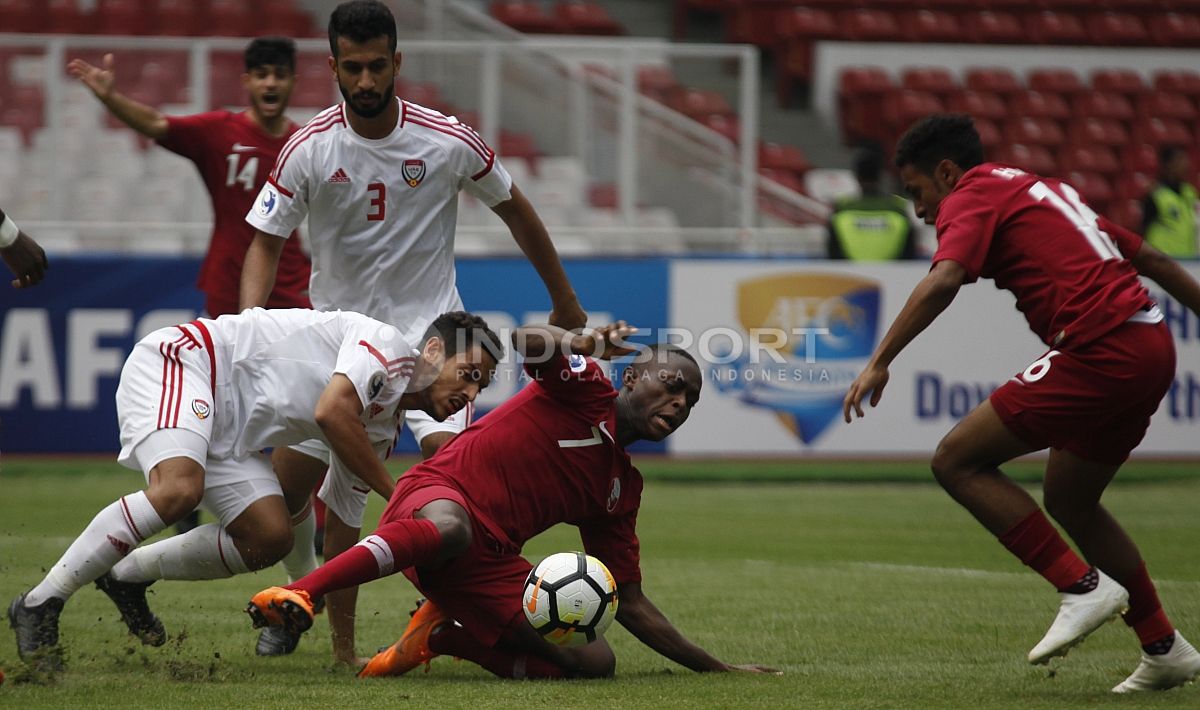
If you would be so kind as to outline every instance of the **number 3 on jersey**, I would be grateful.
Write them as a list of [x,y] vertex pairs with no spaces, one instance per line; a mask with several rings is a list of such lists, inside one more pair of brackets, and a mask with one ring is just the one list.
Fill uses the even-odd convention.
[[369,200],[369,207],[367,215],[367,221],[381,221],[385,219],[386,196],[386,184],[377,182],[368,184],[367,191],[369,196],[373,195]]
[[236,183],[240,183],[246,192],[257,190],[260,186],[257,181],[259,161],[258,157],[253,155],[249,156],[239,171],[239,160],[243,154],[231,153],[226,158],[228,165],[226,187],[232,187]]

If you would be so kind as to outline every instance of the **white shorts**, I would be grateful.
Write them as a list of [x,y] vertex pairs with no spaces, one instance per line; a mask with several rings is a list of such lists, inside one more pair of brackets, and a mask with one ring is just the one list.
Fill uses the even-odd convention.
[[[346,524],[360,529],[371,489],[336,458],[331,456],[328,445],[320,440],[313,439],[288,447],[298,452],[320,460],[331,466],[317,496]],[[405,420],[419,443],[424,436],[438,432],[457,433],[468,427],[474,406],[470,405],[443,422],[437,422],[427,414],[418,410],[406,411]]]
[[198,462],[204,467],[204,493],[201,506],[219,520],[221,525],[228,526],[254,502],[271,495],[282,496],[282,491],[268,455],[257,453],[241,460],[207,457],[208,441],[190,430],[169,428],[153,431],[134,448],[132,456],[149,483],[149,473],[158,463],[169,458],[186,457]]
[[199,435],[206,443],[212,440],[214,420],[212,366],[209,352],[202,347],[194,337],[177,325],[155,331],[136,344],[122,369],[116,397],[121,449],[117,461],[130,468],[139,468],[132,451],[148,436],[155,431],[171,429],[185,429]]

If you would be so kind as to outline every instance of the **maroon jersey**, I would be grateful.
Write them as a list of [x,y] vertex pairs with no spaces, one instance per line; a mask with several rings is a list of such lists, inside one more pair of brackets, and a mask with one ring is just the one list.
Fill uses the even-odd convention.
[[517,552],[524,542],[557,523],[578,525],[586,551],[606,563],[618,583],[640,581],[639,546],[635,528],[643,481],[624,449],[612,438],[616,430],[615,389],[598,363],[578,355],[551,362],[534,382],[445,445],[435,457],[412,468],[404,477],[427,477],[431,483],[449,484],[460,491],[470,504],[472,515],[504,549]]
[[1034,333],[1051,347],[1079,346],[1100,337],[1153,303],[1129,260],[1138,249],[1142,238],[1094,214],[1071,186],[1062,181],[987,162],[966,172],[941,204],[936,219],[938,247],[932,261],[953,260],[965,267],[967,284],[981,277],[994,279],[996,286],[1011,291]]
[[[214,226],[209,248],[199,274],[197,285],[207,296],[207,311],[212,317],[237,312],[242,268],[246,252],[254,236],[254,228],[246,223],[245,218],[280,151],[299,126],[289,121],[287,132],[278,138],[267,134],[246,114],[221,110],[181,117],[168,117],[168,134],[159,142],[164,147],[192,161],[196,166],[209,191],[214,215]],[[285,243],[280,259],[275,285],[267,304],[268,308],[311,308],[307,295],[311,267],[308,257],[301,251],[297,235],[293,233]]]

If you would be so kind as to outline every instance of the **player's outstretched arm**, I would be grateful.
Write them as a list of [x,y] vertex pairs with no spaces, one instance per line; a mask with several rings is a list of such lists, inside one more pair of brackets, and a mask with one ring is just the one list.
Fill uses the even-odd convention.
[[389,500],[395,487],[391,476],[377,456],[361,419],[364,408],[354,385],[349,378],[340,373],[335,373],[319,399],[314,412],[315,421],[325,435],[330,446],[343,464],[373,490]]
[[160,140],[166,137],[168,129],[168,122],[165,116],[156,109],[136,101],[114,90],[115,76],[113,54],[105,54],[102,60],[102,67],[97,67],[80,59],[72,59],[67,66],[68,72],[77,78],[90,89],[112,114],[138,132],[155,140]]
[[642,592],[640,583],[626,582],[619,586],[619,601],[616,620],[643,643],[660,654],[692,670],[699,672],[728,671],[736,670],[763,673],[781,673],[774,669],[756,664],[736,665],[728,664],[716,658],[684,637],[662,613]]
[[1172,258],[1148,243],[1143,241],[1131,261],[1140,274],[1149,278],[1163,288],[1167,293],[1190,309],[1194,313],[1200,316],[1200,284]]
[[897,355],[918,335],[933,322],[940,313],[952,302],[963,282],[966,272],[963,266],[955,261],[944,260],[938,262],[914,289],[905,305],[876,349],[867,365],[850,387],[843,401],[843,415],[846,422],[851,422],[851,409],[860,418],[864,416],[862,401],[869,393],[871,407],[877,406],[889,377],[888,368]]
[[575,333],[553,325],[527,325],[516,329],[511,336],[513,348],[525,358],[526,365],[536,371],[540,365],[550,363],[556,356],[576,354],[602,359],[608,359],[637,352],[625,340],[637,331],[637,327],[629,326],[624,320],[611,324]]
[[240,280],[239,310],[256,307],[265,307],[270,294],[274,287],[279,261],[286,239],[257,230],[247,251]]
[[552,301],[551,324],[570,330],[584,327],[587,317],[563,268],[556,250],[544,225],[532,205],[517,186],[512,185],[510,199],[492,208],[508,227],[515,241],[538,273],[546,287]]
[[0,209],[0,257],[16,277],[10,284],[15,288],[26,288],[34,285],[41,281],[48,266],[46,255],[42,247],[18,227],[13,220]]

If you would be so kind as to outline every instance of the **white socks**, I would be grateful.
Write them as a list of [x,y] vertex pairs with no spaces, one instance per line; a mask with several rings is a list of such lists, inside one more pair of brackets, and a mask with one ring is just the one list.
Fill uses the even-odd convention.
[[101,510],[71,545],[42,581],[25,596],[26,606],[37,606],[52,597],[67,599],[78,589],[100,577],[125,557],[145,539],[162,531],[166,527],[142,490],[123,497]]
[[289,582],[293,582],[313,572],[318,567],[314,544],[316,526],[315,515],[309,505],[305,519],[293,525],[294,543],[292,550],[283,558],[282,563],[288,575]]
[[174,580],[192,580],[221,579],[248,572],[248,568],[230,537],[219,524],[212,523],[200,526],[182,535],[178,535],[138,549],[112,568],[112,574],[117,580],[125,582],[148,582],[161,579]]

